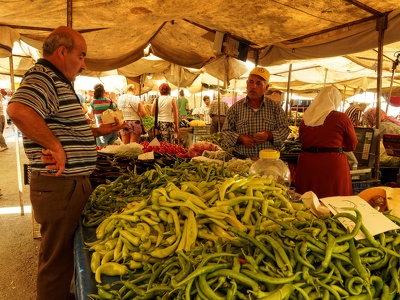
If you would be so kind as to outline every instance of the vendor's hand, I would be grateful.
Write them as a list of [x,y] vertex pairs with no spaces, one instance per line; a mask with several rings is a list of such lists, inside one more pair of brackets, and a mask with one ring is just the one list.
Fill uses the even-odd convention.
[[65,169],[66,156],[65,152],[63,148],[59,148],[61,149],[58,151],[54,151],[47,149],[42,149],[42,153],[44,154],[41,158],[42,161],[47,164],[45,169],[55,170],[59,169],[58,170],[55,175],[58,176],[62,174]]
[[246,147],[249,148],[251,148],[255,146],[255,142],[253,136],[251,135],[247,135],[241,134],[238,139],[238,141]]
[[273,134],[267,131],[262,131],[253,135],[255,143],[259,144],[262,143],[263,143],[270,139],[270,135],[272,135]]

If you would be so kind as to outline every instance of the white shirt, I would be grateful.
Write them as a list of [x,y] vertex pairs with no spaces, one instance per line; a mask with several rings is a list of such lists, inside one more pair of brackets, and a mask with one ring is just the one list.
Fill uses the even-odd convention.
[[205,124],[211,124],[211,116],[210,118],[209,112],[210,108],[209,107],[205,105],[206,106],[201,107],[200,114],[200,115],[204,115],[204,120]]

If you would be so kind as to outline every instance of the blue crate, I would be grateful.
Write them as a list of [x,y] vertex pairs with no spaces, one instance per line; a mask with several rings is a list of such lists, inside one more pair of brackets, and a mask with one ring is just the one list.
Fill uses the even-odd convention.
[[369,188],[379,186],[380,184],[380,180],[368,180],[364,181],[353,181],[352,183],[353,191],[353,195],[357,195],[358,194],[362,191]]

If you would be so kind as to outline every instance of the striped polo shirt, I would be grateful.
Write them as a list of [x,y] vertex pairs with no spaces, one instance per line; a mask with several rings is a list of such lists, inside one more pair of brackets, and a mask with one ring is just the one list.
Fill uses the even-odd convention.
[[[9,102],[18,102],[28,106],[38,113],[46,122],[48,126],[55,135],[60,141],[66,153],[66,161],[65,170],[62,175],[67,176],[86,175],[90,175],[96,165],[97,154],[96,147],[96,143],[92,131],[85,118],[78,98],[70,82],[55,66],[45,59],[40,59],[24,76],[19,87]],[[47,171],[46,164],[41,161],[43,147],[31,140],[23,136],[23,143],[25,152],[30,161],[32,171]]]

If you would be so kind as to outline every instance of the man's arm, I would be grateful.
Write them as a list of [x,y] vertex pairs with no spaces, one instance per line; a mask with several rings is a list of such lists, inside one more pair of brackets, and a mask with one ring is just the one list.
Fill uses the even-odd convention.
[[26,137],[40,145],[45,149],[49,151],[54,160],[54,164],[48,166],[49,169],[58,169],[56,175],[60,175],[65,170],[66,155],[61,143],[57,137],[53,133],[47,125],[44,119],[33,109],[21,103],[13,102],[8,105],[7,112],[13,122]]

